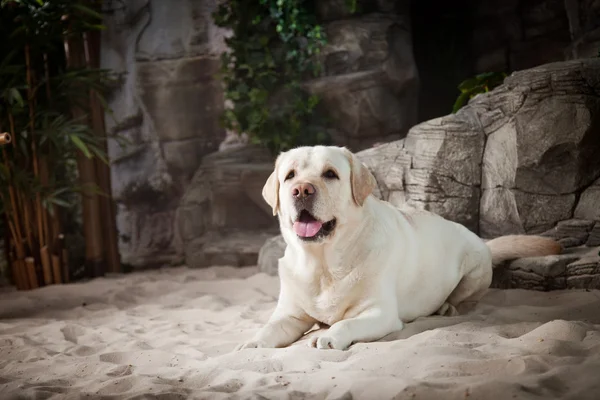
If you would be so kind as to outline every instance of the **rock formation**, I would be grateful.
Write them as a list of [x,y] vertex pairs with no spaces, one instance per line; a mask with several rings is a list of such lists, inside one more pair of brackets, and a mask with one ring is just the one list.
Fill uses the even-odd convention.
[[112,114],[106,117],[107,131],[127,138],[129,142],[124,148],[116,142],[110,142],[109,151],[112,162],[113,194],[117,203],[117,221],[120,238],[120,247],[123,263],[135,266],[151,266],[174,261],[179,246],[174,225],[175,213],[182,195],[203,156],[216,150],[226,134],[218,122],[224,103],[221,86],[215,75],[220,65],[220,55],[226,48],[223,40],[225,32],[213,25],[211,14],[216,5],[214,0],[179,1],[175,7],[169,1],[155,0],[142,0],[130,2],[106,1],[104,7],[106,28],[102,38],[102,66],[121,74],[121,84],[108,99]]
[[262,188],[273,168],[273,157],[264,149],[257,146],[244,146],[210,154],[203,159],[200,167],[195,174],[184,195],[176,214],[175,225],[183,246],[186,264],[190,267],[204,267],[214,265],[255,265],[259,251],[265,240],[277,232],[277,220],[272,215],[272,211],[262,198]]
[[324,0],[318,2],[317,14],[325,27],[328,42],[321,54],[324,67],[324,77],[306,83],[308,90],[321,96],[321,105],[331,124],[330,133],[334,143],[347,146],[356,151],[369,147],[376,142],[396,140],[405,136],[409,128],[417,122],[417,108],[418,74],[413,55],[407,2],[387,1],[368,2],[363,0],[357,2],[359,12],[352,14],[346,0]]
[[[184,0],[175,5],[163,0],[139,0],[127,2],[109,0],[104,2],[105,24],[102,46],[102,67],[121,73],[121,84],[108,100],[113,113],[105,118],[108,132],[124,136],[131,143],[123,148],[111,141],[113,193],[117,202],[117,219],[123,263],[142,267],[178,261],[181,255],[193,253],[200,259],[198,248],[212,248],[196,243],[192,252],[189,239],[180,237],[180,232],[188,234],[179,215],[190,206],[191,178],[199,169],[203,157],[221,149],[243,149],[247,141],[226,133],[217,123],[224,106],[222,87],[215,77],[227,32],[214,26],[211,15],[217,0]],[[590,176],[575,176],[585,167],[572,165],[562,167],[566,175],[557,184],[543,171],[555,171],[542,155],[562,150],[570,160],[585,149],[585,134],[571,132],[563,144],[553,121],[563,123],[562,130],[583,123],[592,107],[581,102],[593,101],[584,91],[576,71],[564,70],[546,71],[542,81],[536,81],[538,72],[523,72],[508,79],[503,94],[497,92],[491,100],[479,99],[458,115],[440,118],[413,128],[404,142],[393,142],[363,154],[366,163],[379,172],[379,193],[392,202],[408,201],[453,217],[473,229],[489,236],[507,230],[534,232],[551,229],[557,221],[572,218],[588,220],[594,204]],[[412,47],[420,47],[425,55],[436,54],[426,43],[437,42],[428,36],[415,43],[408,1],[356,0],[356,12],[351,12],[348,0],[316,1],[318,18],[328,34],[328,44],[322,51],[323,75],[306,83],[307,89],[322,96],[321,108],[330,118],[333,141],[357,151],[377,143],[402,139],[417,121],[419,81],[429,80],[420,96],[422,108],[438,97],[450,109],[456,85],[463,77],[441,74],[426,63],[417,67],[430,72],[420,80]],[[584,0],[520,1],[498,2],[486,0],[476,4],[466,26],[468,67],[458,68],[453,62],[428,61],[448,70],[475,72],[518,69],[548,61],[596,55],[600,40],[597,2]],[[519,134],[523,124],[546,123],[553,128],[554,135],[546,139]],[[533,108],[538,98],[547,106],[535,112],[552,112],[552,102],[560,103],[565,116],[528,115],[518,107]],[[523,159],[523,149],[541,139],[540,154],[528,153],[532,159]],[[502,157],[504,147],[514,146],[515,137],[519,148],[508,159]],[[428,8],[420,8],[419,23],[432,20]],[[478,166],[478,160],[500,158],[496,166]],[[530,165],[543,176],[531,176],[526,166]],[[536,180],[532,194],[525,186]],[[548,184],[558,191],[554,193],[542,188]],[[442,39],[444,49],[456,54]],[[432,76],[446,81],[429,81]],[[244,256],[227,257],[240,261]],[[447,28],[457,29],[451,21]],[[494,214],[501,208],[505,214]]]
[[595,183],[600,176],[600,94],[600,58],[549,64],[512,74],[502,85],[490,93],[479,95],[456,114],[428,121],[413,127],[405,139],[361,152],[359,156],[377,177],[381,197],[396,204],[405,202],[418,208],[428,209],[465,225],[487,239],[509,233],[542,233],[564,220],[573,218],[593,220],[598,216],[593,206],[594,197],[599,191]]

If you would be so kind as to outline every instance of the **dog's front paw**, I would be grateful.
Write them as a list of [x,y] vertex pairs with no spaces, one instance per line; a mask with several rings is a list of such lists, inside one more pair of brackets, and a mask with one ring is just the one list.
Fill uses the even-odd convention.
[[310,346],[314,348],[322,349],[326,349],[345,350],[349,344],[345,343],[335,337],[321,336],[319,337],[313,337],[310,342]]
[[269,347],[267,343],[263,341],[259,340],[253,340],[255,341],[251,341],[238,345],[235,349],[235,351],[239,351],[245,349],[247,349],[268,348]]

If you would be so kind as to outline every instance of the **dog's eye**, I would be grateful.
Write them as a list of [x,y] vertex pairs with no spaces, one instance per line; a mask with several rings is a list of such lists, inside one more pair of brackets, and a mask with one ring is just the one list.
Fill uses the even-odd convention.
[[333,170],[329,169],[323,173],[323,177],[329,179],[339,179],[338,176]]
[[289,172],[285,178],[286,181],[290,179],[294,178],[295,174],[293,170]]

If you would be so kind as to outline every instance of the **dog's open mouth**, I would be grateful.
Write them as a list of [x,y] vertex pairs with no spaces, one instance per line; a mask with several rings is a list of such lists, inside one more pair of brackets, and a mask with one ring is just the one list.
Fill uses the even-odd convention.
[[316,240],[327,236],[331,234],[335,228],[336,220],[334,219],[327,222],[321,222],[314,217],[306,210],[302,210],[297,220],[293,225],[294,231],[301,240],[309,241]]

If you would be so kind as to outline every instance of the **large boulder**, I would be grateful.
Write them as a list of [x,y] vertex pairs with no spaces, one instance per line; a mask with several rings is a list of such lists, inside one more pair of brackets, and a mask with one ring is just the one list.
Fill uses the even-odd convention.
[[472,115],[462,114],[439,118],[417,125],[410,130],[406,139],[382,145],[359,153],[359,157],[375,176],[378,182],[379,190],[375,193],[381,198],[396,205],[407,203],[417,208],[429,210],[444,216],[451,216],[455,220],[476,231],[478,226],[478,203],[480,195],[481,171],[481,157],[484,146],[484,134],[476,130],[476,122]]
[[600,179],[598,179],[589,187],[582,192],[574,212],[575,217],[577,218],[600,221]]
[[600,59],[590,59],[549,64],[512,74],[494,91],[478,96],[456,114],[424,122],[411,129],[405,140],[387,144],[361,152],[359,156],[377,177],[382,198],[398,204],[406,202],[415,207],[430,210],[463,224],[484,237],[492,237],[512,233],[543,233],[561,221],[575,218],[593,220],[599,217],[593,205],[598,203],[600,191],[594,183],[600,176],[600,108]]
[[259,250],[266,240],[277,232],[277,219],[272,216],[272,211],[262,198],[262,188],[273,169],[273,158],[265,148],[247,145],[213,153],[205,157],[187,189],[176,212],[175,225],[182,244],[186,265],[193,267],[206,267],[212,265],[230,265],[239,266],[256,264]]
[[320,95],[322,108],[331,122],[330,132],[334,143],[344,145],[356,150],[364,149],[377,142],[399,139],[405,136],[409,128],[417,122],[418,71],[413,56],[407,1],[398,2],[382,1],[375,2],[359,1],[359,12],[352,15],[346,1],[332,0],[319,1],[318,12],[325,25],[328,41],[321,54],[324,67],[324,76],[305,84],[309,91]]
[[487,138],[486,150],[483,159],[480,233],[485,237],[514,232],[539,233],[553,226],[559,221],[571,218],[581,193],[600,176],[600,99],[597,93],[600,88],[600,60],[585,60],[551,64],[514,74],[497,90],[472,102],[471,109],[478,114]]

